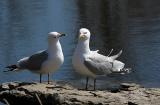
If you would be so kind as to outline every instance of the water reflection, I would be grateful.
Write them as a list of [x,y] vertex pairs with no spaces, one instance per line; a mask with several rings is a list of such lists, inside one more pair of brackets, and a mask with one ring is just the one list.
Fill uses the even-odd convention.
[[[125,0],[72,0],[68,1],[62,0],[43,0],[39,1],[33,0],[2,0],[0,3],[0,37],[0,67],[1,71],[4,70],[5,65],[10,64],[15,62],[22,57],[30,55],[35,52],[39,50],[45,49],[47,46],[47,40],[46,42],[47,33],[51,31],[56,31],[65,32],[68,36],[65,38],[61,39],[61,41],[65,57],[65,61],[63,65],[59,71],[52,77],[56,79],[72,80],[81,82],[81,76],[75,73],[72,67],[71,63],[71,59],[75,46],[76,46],[78,33],[79,28],[84,27],[88,28],[92,31],[91,44],[90,42],[91,49],[99,49],[101,54],[107,55],[112,48],[114,49],[113,55],[119,51],[119,50],[123,49],[123,54],[119,59],[126,63],[126,66],[133,68],[134,72],[131,74],[124,76],[121,75],[117,76],[112,75],[108,77],[102,77],[98,78],[98,84],[100,87],[105,86],[105,87],[109,84],[123,82],[125,81],[130,82],[137,82],[146,86],[156,87],[160,87],[159,80],[160,82],[159,67],[159,59],[160,43],[159,39],[160,29],[159,25],[160,21],[160,6],[159,8],[160,1],[140,0],[131,1]],[[38,76],[27,71],[19,73],[0,73],[0,82],[9,81],[15,81],[21,79],[21,81],[25,81],[38,80]]]

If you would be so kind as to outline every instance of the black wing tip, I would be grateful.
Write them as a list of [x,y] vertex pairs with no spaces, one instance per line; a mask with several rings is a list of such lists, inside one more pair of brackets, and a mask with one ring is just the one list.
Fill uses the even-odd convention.
[[12,70],[5,70],[2,72],[10,72]]
[[2,72],[9,72],[14,70],[16,69],[10,68],[8,69],[10,70],[5,70]]
[[5,68],[10,68],[10,66],[6,66]]
[[121,74],[128,74],[134,71],[132,71],[132,68],[131,68],[125,68],[121,70]]
[[17,66],[18,65],[10,65],[5,67],[6,68],[15,68],[16,70]]
[[4,67],[9,69],[10,70],[6,70],[2,72],[9,72],[14,70],[18,68],[17,65],[11,65]]

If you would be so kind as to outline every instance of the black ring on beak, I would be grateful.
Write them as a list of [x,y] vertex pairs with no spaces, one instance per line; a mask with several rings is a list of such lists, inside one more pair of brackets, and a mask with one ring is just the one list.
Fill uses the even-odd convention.
[[66,36],[66,34],[62,33],[61,32],[59,37]]

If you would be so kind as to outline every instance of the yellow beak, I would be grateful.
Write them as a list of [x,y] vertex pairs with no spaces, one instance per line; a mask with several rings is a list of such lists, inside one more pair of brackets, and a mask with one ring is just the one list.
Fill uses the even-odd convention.
[[84,35],[80,35],[79,38],[81,40],[85,39],[87,37]]

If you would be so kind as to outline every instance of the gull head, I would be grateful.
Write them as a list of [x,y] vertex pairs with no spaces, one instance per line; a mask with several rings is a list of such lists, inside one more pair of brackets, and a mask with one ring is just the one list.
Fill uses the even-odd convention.
[[86,28],[81,28],[79,31],[79,40],[88,40],[90,37],[90,31]]
[[54,41],[59,40],[60,36],[61,37],[66,35],[64,33],[54,32],[49,32],[48,35],[48,41],[51,42],[49,41]]

